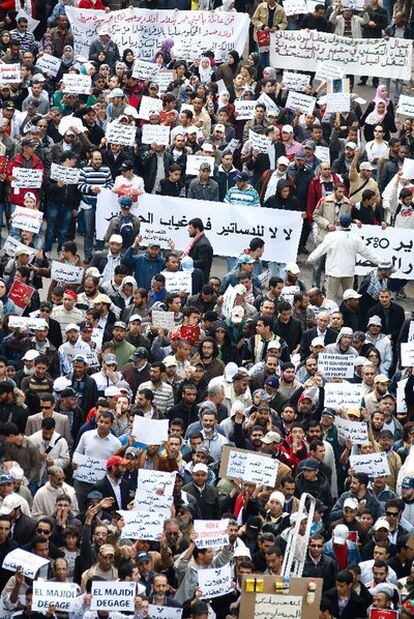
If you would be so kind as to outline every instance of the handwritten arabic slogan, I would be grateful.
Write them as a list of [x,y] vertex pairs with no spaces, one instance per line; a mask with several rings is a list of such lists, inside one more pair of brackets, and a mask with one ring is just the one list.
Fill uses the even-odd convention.
[[230,592],[232,588],[231,585],[232,578],[231,571],[231,565],[229,563],[220,568],[216,568],[198,569],[198,576],[199,586],[202,592],[202,599],[209,599],[222,596]]
[[[360,235],[365,242],[366,246],[369,247],[375,251],[380,261],[391,261],[395,258],[395,266],[397,271],[390,276],[393,278],[400,278],[410,280],[414,279],[414,261],[413,257],[414,237],[414,231],[409,229],[395,228],[390,227],[383,230],[378,226],[368,225],[364,225],[360,228],[353,226],[353,231]],[[373,270],[375,266],[361,256],[358,255],[356,265],[356,275],[364,275]]]
[[391,38],[387,41],[383,39],[360,39],[350,38],[314,31],[299,30],[301,31],[278,31],[270,34],[270,64],[279,68],[301,70],[306,66],[307,70],[316,71],[319,62],[333,62],[345,67],[347,74],[380,77],[409,80],[411,76],[412,50],[412,42],[408,40]]
[[388,476],[390,472],[388,461],[385,452],[380,452],[371,454],[351,455],[349,456],[350,466],[358,473],[362,472],[368,474],[369,477],[374,478],[372,477]]
[[254,615],[255,619],[269,619],[270,617],[284,619],[300,619],[301,615],[302,601],[302,596],[279,595],[275,595],[264,593],[256,593],[255,602]]
[[[141,221],[141,232],[144,244],[150,240],[159,242],[162,248],[168,247],[168,239],[172,239],[178,249],[184,249],[188,244],[188,221],[193,217],[195,212],[201,213],[208,238],[213,246],[216,255],[227,256],[239,256],[253,237],[260,237],[266,242],[264,259],[284,263],[296,260],[299,240],[302,227],[302,218],[299,212],[260,208],[260,218],[256,209],[200,200],[194,200],[183,198],[168,198],[168,209],[165,208],[165,197],[143,193],[140,197],[139,214]],[[258,224],[258,219],[266,224]]]
[[112,38],[117,44],[121,52],[130,47],[139,60],[150,60],[165,39],[174,38],[174,52],[177,58],[193,60],[203,52],[209,49],[213,50],[216,61],[223,61],[230,50],[235,49],[241,56],[247,41],[250,20],[247,13],[217,13],[205,11],[190,11],[131,9],[112,11],[106,14],[101,11],[91,10],[86,11],[68,6],[66,13],[70,22],[75,44],[75,53],[88,57],[90,42],[96,38],[99,26],[105,23],[109,26]]

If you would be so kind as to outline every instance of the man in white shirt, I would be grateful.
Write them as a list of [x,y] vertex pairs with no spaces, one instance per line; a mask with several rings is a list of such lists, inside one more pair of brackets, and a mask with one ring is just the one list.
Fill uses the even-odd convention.
[[39,471],[38,482],[39,487],[43,486],[46,482],[48,478],[48,468],[54,466],[58,466],[64,469],[68,466],[70,459],[68,444],[64,437],[55,431],[56,425],[55,419],[48,417],[41,421],[41,430],[36,432],[30,436],[29,440],[38,448],[41,462],[41,466]]
[[54,465],[48,469],[48,482],[36,492],[32,507],[32,517],[37,518],[43,516],[51,517],[56,508],[56,500],[58,496],[67,495],[71,500],[71,510],[74,515],[79,514],[78,500],[74,488],[64,481],[65,477],[63,469],[59,466]]

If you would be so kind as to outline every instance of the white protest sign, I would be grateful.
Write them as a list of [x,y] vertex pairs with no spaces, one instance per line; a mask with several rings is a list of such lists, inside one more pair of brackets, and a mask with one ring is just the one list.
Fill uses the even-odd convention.
[[73,478],[86,483],[94,484],[105,476],[107,471],[106,463],[107,459],[97,458],[81,454],[75,451],[73,457],[73,461],[78,465],[73,474]]
[[351,104],[351,97],[350,93],[332,93],[327,95],[327,105],[326,112],[334,114],[335,113],[349,112]]
[[357,11],[362,11],[364,8],[365,0],[342,0],[341,4],[343,9],[344,8],[348,8]]
[[225,545],[229,544],[228,529],[229,519],[223,519],[221,520],[194,520],[194,529],[197,534],[196,543],[197,547],[201,549],[210,548],[220,548]]
[[262,287],[264,287],[268,286],[268,284],[272,275],[272,274],[269,268],[258,275],[258,278]]
[[231,564],[229,563],[220,568],[216,568],[198,569],[198,581],[202,594],[202,599],[208,599],[222,596],[228,593],[232,590],[231,581],[232,583],[232,575]]
[[51,266],[51,276],[52,280],[68,284],[80,284],[82,281],[85,272],[83,268],[61,262],[59,261],[53,260]]
[[228,462],[225,476],[237,479],[242,479],[247,482],[262,484],[270,487],[274,487],[278,469],[279,461],[272,458],[269,458],[264,455],[260,455],[255,452],[251,452],[224,446],[224,449],[228,450]]
[[230,317],[236,299],[237,293],[236,289],[230,284],[227,288],[223,296],[222,311],[223,316],[226,318]]
[[333,63],[345,68],[347,74],[410,80],[411,76],[412,52],[412,41],[398,38],[380,39],[355,38],[320,32],[313,30],[279,30],[270,34],[270,66],[284,69],[316,71],[319,63]]
[[[396,391],[396,413],[407,413],[408,411],[405,394],[405,389],[408,379],[404,379],[397,382]],[[9,322],[10,324],[10,319]]]
[[408,342],[406,343],[401,343],[401,367],[414,367],[414,342]]
[[310,75],[302,74],[288,71],[284,71],[282,79],[283,87],[289,90],[293,90],[297,92],[303,92],[309,87],[310,83]]
[[21,80],[21,68],[20,64],[16,63],[17,64],[0,64],[0,84],[20,84]]
[[8,327],[13,328],[17,328],[31,330],[39,330],[43,329],[47,327],[47,321],[43,318],[27,317],[9,315]]
[[174,54],[176,58],[191,60],[201,57],[205,51],[212,49],[216,62],[224,62],[229,51],[235,49],[241,56],[247,43],[250,20],[248,14],[235,12],[185,11],[129,8],[124,10],[115,10],[108,13],[98,10],[87,10],[69,7],[67,13],[74,39],[75,55],[82,55],[88,58],[90,41],[97,38],[99,27],[104,24],[108,26],[112,39],[118,46],[121,54],[126,48],[131,48],[138,59],[151,61],[163,42],[171,37],[174,41]]
[[34,579],[39,569],[48,564],[50,560],[41,557],[30,552],[28,552],[20,548],[16,548],[5,556],[2,566],[2,568],[15,573],[18,568],[20,568],[22,573],[26,578]]
[[388,461],[385,452],[377,452],[372,454],[350,455],[349,458],[350,466],[355,469],[356,473],[367,473],[369,477],[389,476],[390,472]]
[[91,591],[92,597],[90,605],[91,610],[102,611],[110,611],[114,612],[131,611],[135,611],[135,599],[136,585],[135,581],[93,581]]
[[358,408],[360,407],[363,394],[363,384],[343,382],[344,383],[326,383],[324,388],[325,390],[324,406],[334,408]]
[[337,65],[333,63],[325,62],[319,62],[317,66],[315,77],[315,79],[322,81],[326,81],[331,79],[342,78],[344,77],[345,73],[344,69]]
[[79,183],[79,179],[81,170],[75,167],[69,167],[62,165],[57,164],[52,162],[51,166],[50,177],[53,180],[60,181],[66,185],[70,185],[72,184],[76,185]]
[[161,145],[168,146],[170,138],[170,127],[165,125],[161,125],[145,124],[142,128],[142,144],[151,144],[155,143]]
[[37,59],[36,63],[36,67],[40,69],[43,72],[50,75],[50,76],[55,77],[59,71],[61,64],[61,59],[58,58],[50,54],[45,53]]
[[198,155],[188,155],[187,157],[186,170],[186,174],[190,176],[191,175],[197,176],[199,173],[201,164],[206,163],[210,164],[210,171],[209,175],[212,176],[214,169],[215,162],[214,157]]
[[158,606],[153,604],[149,604],[148,609],[149,609],[148,614],[149,617],[155,617],[158,619],[181,619],[183,610],[181,608],[162,606]]
[[165,283],[165,287],[168,292],[174,292],[174,293],[182,291],[192,295],[192,274],[187,271],[180,271],[174,272],[164,271],[160,273],[164,276],[166,281]]
[[86,130],[81,118],[75,117],[71,115],[63,116],[58,126],[58,132],[62,135],[72,127],[79,129],[80,132],[84,132]]
[[6,255],[12,257],[14,256],[17,249],[21,249],[25,248],[30,252],[31,258],[36,253],[36,249],[33,247],[29,247],[13,237],[8,236],[3,247],[3,250]]
[[289,91],[288,97],[286,103],[286,107],[294,111],[300,109],[303,114],[307,115],[311,115],[313,114],[316,102],[316,98],[299,92]]
[[165,329],[168,331],[172,330],[175,326],[175,316],[174,312],[165,312],[161,310],[153,310],[151,313],[151,323],[154,328],[160,328]]
[[143,60],[135,59],[132,72],[132,76],[138,79],[145,80],[156,81],[157,78],[160,71],[160,66],[155,63],[149,62]]
[[300,619],[302,615],[302,596],[282,595],[277,595],[265,593],[256,593],[255,597],[254,614],[255,619],[267,619],[271,617],[287,619]]
[[257,149],[262,153],[268,153],[269,150],[272,144],[272,140],[264,135],[256,133],[251,129],[249,129],[249,141],[253,149]]
[[323,353],[318,356],[318,371],[322,373],[325,378],[352,378],[354,375],[354,357],[351,355],[336,354],[328,353]]
[[159,87],[160,93],[164,93],[167,89],[169,85],[174,79],[174,71],[168,70],[163,70],[158,73],[156,81],[157,82]]
[[150,541],[158,541],[163,531],[165,517],[163,513],[158,513],[153,510],[149,511],[121,510],[117,510],[117,511],[126,523],[122,529],[121,536],[122,539],[145,540]]
[[278,113],[279,109],[275,102],[266,93],[262,93],[256,101],[256,104],[261,103],[265,105],[266,107],[266,112],[268,113],[272,111],[273,112]]
[[89,95],[91,92],[91,77],[87,75],[65,73],[62,78],[62,91],[66,94],[72,94],[76,95],[81,94],[85,94]]
[[315,157],[319,159],[321,162],[326,163],[330,163],[330,152],[329,147],[320,146],[316,146],[315,151]]
[[176,476],[175,472],[171,473],[153,470],[139,469],[138,474],[138,481],[134,501],[134,508],[138,511],[154,511],[158,513],[163,514],[166,518],[170,517],[173,500],[173,493]]
[[[353,231],[361,236],[367,246],[371,247],[377,255],[380,261],[393,261],[397,272],[392,273],[391,278],[414,279],[414,271],[411,257],[414,244],[414,230],[400,228],[396,228],[389,226],[384,230],[379,226],[373,225],[362,225],[360,229],[356,226],[352,226]],[[376,266],[358,254],[356,262],[356,275],[364,275],[372,271]]]
[[265,243],[264,260],[286,263],[290,261],[296,262],[298,245],[303,221],[300,212],[279,209],[261,208],[259,218],[256,209],[215,202],[182,198],[168,198],[168,209],[165,208],[165,197],[144,193],[140,198],[141,233],[146,242],[150,239],[163,243],[166,238],[172,239],[177,249],[185,249],[188,244],[188,221],[194,217],[195,208],[202,216],[206,235],[214,248],[215,255],[228,256],[240,256],[254,237],[261,237]]
[[284,0],[283,5],[284,10],[287,17],[292,16],[306,14],[308,11],[306,0]]
[[103,240],[111,220],[120,213],[120,208],[118,200],[118,195],[113,192],[108,188],[102,188],[97,198],[97,202],[95,219],[96,233],[96,240]]
[[340,444],[344,444],[348,440],[350,440],[356,444],[367,444],[368,440],[368,430],[367,426],[365,422],[356,422],[344,419],[340,417],[335,417],[334,423],[337,428],[338,432],[338,439]]
[[149,120],[150,113],[155,112],[161,112],[163,107],[162,101],[163,100],[147,96],[143,96],[140,103],[139,112],[139,118],[146,120]]
[[414,116],[414,97],[406,95],[401,94],[399,98],[398,105],[396,112],[401,115],[412,117]]
[[38,611],[47,613],[49,605],[53,605],[56,611],[69,613],[70,608],[73,601],[80,593],[80,589],[77,584],[68,582],[60,582],[36,580],[33,583],[32,611]]
[[136,135],[136,127],[132,125],[125,124],[115,121],[114,122],[108,123],[106,129],[105,136],[108,142],[108,143],[119,144],[125,146],[131,146],[134,144]]
[[12,216],[12,223],[13,227],[35,233],[36,234],[38,233],[41,227],[43,219],[43,213],[40,211],[22,206],[16,206],[15,210]]
[[257,100],[235,100],[234,104],[236,115],[237,120],[249,120],[253,118],[255,113],[255,109],[257,104]]
[[404,159],[403,166],[401,172],[401,177],[406,180],[410,180],[414,179],[414,160],[407,157]]
[[160,420],[142,417],[135,414],[132,434],[134,435],[137,442],[141,442],[147,445],[159,445],[168,439],[168,420]]
[[284,286],[281,293],[281,297],[286,301],[293,307],[294,297],[296,293],[300,292],[300,287],[298,286]]
[[40,188],[42,183],[43,175],[43,170],[19,167],[15,167],[13,170],[13,179],[10,185],[14,188],[21,188],[25,189]]

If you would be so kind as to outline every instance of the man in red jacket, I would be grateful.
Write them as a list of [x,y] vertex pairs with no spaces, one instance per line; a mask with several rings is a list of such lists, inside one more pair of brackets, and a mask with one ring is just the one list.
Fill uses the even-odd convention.
[[25,194],[29,191],[33,193],[36,198],[36,203],[39,204],[40,198],[40,187],[31,187],[29,183],[23,187],[13,187],[12,182],[16,177],[16,172],[18,168],[22,168],[36,170],[41,170],[44,175],[44,166],[42,162],[34,153],[37,144],[29,138],[23,138],[21,141],[21,153],[12,158],[7,167],[7,182],[10,187],[9,199],[12,213],[16,206],[24,206],[24,202]]
[[306,218],[304,224],[304,230],[301,241],[303,246],[305,246],[309,235],[311,231],[313,222],[313,214],[317,205],[322,197],[324,197],[329,194],[333,193],[335,183],[341,181],[341,177],[331,171],[330,163],[324,162],[320,165],[319,174],[314,177],[310,183],[307,196],[306,211]]

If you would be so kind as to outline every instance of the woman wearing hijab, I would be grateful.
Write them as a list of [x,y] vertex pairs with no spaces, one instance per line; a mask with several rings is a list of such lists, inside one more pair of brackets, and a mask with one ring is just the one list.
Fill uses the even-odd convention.
[[9,31],[4,29],[1,33],[0,38],[0,55],[5,55],[10,46],[11,40],[11,36]]
[[171,51],[174,45],[174,43],[173,39],[166,39],[166,40],[162,42],[160,50],[157,51],[154,57],[153,62],[156,62],[157,60],[158,55],[161,53],[163,57],[164,61],[164,65],[168,65],[171,62],[172,58]]
[[383,102],[385,105],[387,110],[394,116],[394,106],[391,100],[388,95],[388,90],[385,84],[380,84],[377,88],[376,93],[374,98],[368,105],[361,119],[361,124],[365,123],[366,117],[375,109],[377,102]]
[[211,65],[211,60],[209,57],[203,56],[200,61],[197,71],[201,82],[206,84],[212,80],[214,75],[214,71]]
[[384,132],[383,138],[388,141],[390,137],[390,133],[393,133],[397,131],[394,120],[394,115],[388,110],[384,101],[382,100],[377,101],[373,110],[366,116],[364,124],[364,134],[366,142],[368,142],[374,139],[375,135],[374,135],[377,125],[381,125]]
[[238,52],[232,49],[228,54],[226,62],[221,65],[218,70],[216,74],[216,81],[223,80],[228,89],[233,83],[234,77],[238,74],[239,70],[239,66],[240,58]]
[[134,54],[132,49],[128,48],[123,51],[122,57],[122,61],[127,68],[127,69],[131,69],[133,68],[134,60]]

